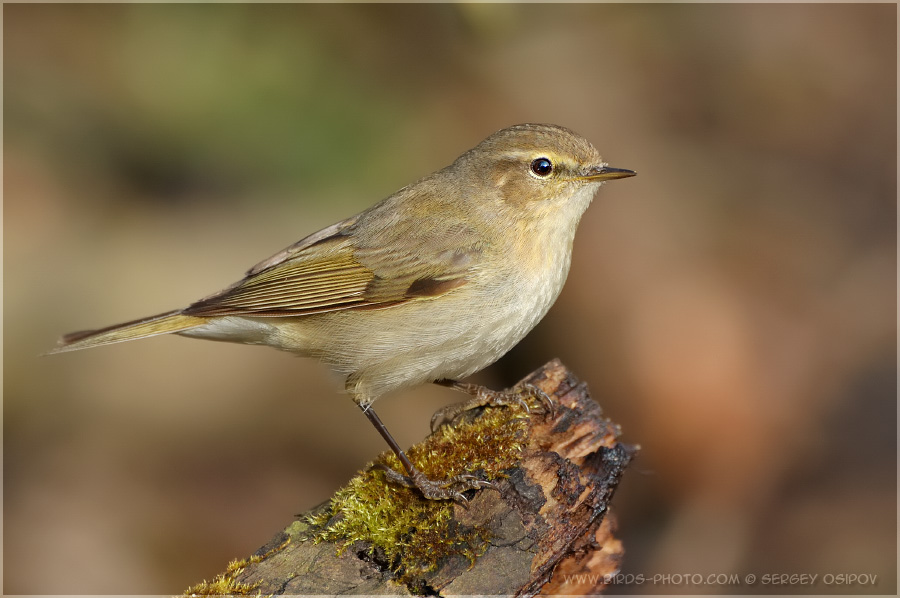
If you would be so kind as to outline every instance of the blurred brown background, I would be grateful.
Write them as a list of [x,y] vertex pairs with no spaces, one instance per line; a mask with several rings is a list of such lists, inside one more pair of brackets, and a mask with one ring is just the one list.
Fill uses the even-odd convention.
[[[246,268],[316,229],[360,210],[454,158],[498,128],[527,121],[562,123],[589,138],[613,166],[635,169],[639,177],[605,186],[581,223],[568,285],[548,317],[520,346],[477,379],[496,387],[508,386],[550,358],[559,357],[586,381],[608,415],[623,425],[625,439],[643,447],[614,500],[626,549],[625,574],[756,574],[753,587],[665,583],[617,586],[630,593],[896,593],[896,55],[896,5],[6,5],[4,9],[4,591],[8,593],[173,593],[222,570],[229,559],[248,555],[301,512],[321,502],[384,445],[323,366],[273,350],[169,337],[47,358],[39,357],[63,332],[110,324],[185,305],[238,279]],[[378,410],[403,446],[424,437],[432,410],[461,397],[446,389],[423,387],[381,401]],[[816,585],[763,585],[763,574],[818,573]],[[877,575],[876,584],[826,584],[828,574]]]

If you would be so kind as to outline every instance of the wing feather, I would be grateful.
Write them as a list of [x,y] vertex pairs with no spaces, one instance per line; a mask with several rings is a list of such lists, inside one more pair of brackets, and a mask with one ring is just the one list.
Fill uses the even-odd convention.
[[[205,317],[235,315],[266,317],[300,316],[339,310],[384,308],[410,301],[420,301],[450,292],[467,282],[474,256],[481,252],[478,247],[441,247],[437,250],[427,251],[433,245],[442,245],[440,241],[406,235],[410,249],[402,254],[385,247],[398,247],[394,242],[369,238],[363,247],[359,247],[360,240],[352,231],[363,214],[345,220],[307,237],[251,268],[244,279],[220,292],[200,300],[181,312],[186,315]],[[399,234],[395,228],[391,234]]]

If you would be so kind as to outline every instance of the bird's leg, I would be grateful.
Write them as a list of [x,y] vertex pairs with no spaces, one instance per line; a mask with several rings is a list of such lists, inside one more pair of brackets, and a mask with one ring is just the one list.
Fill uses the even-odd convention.
[[526,384],[518,388],[496,391],[480,385],[460,382],[453,380],[439,380],[434,383],[464,392],[472,396],[471,400],[449,405],[437,411],[432,417],[431,426],[432,431],[436,430],[442,425],[451,421],[461,413],[476,408],[486,406],[500,406],[516,404],[521,405],[527,413],[531,412],[525,397],[537,399],[542,405],[545,413],[552,417],[556,411],[553,401],[543,390],[532,384]]
[[407,487],[418,489],[426,499],[440,500],[449,499],[462,505],[466,505],[468,501],[462,493],[467,490],[485,488],[497,489],[492,483],[482,480],[471,474],[461,474],[446,480],[436,481],[428,478],[412,464],[407,456],[394,439],[370,405],[359,405],[362,410],[397,456],[407,473],[404,475],[382,464],[376,464],[376,467],[383,469],[388,480]]

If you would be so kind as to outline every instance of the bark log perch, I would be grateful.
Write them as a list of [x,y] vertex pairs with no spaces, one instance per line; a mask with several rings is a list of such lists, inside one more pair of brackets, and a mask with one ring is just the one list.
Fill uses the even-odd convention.
[[[525,596],[540,594],[597,594],[605,588],[605,576],[617,573],[623,554],[621,542],[614,538],[609,503],[619,480],[637,448],[618,442],[619,428],[604,417],[587,389],[556,359],[519,382],[541,388],[557,405],[552,415],[515,407],[487,408],[467,412],[408,451],[412,461],[434,479],[468,471],[493,479],[499,490],[469,491],[467,508],[447,501],[427,501],[414,491],[387,483],[380,469],[371,467],[359,474],[327,503],[301,516],[248,559],[232,562],[225,573],[189,588],[185,594],[291,594],[448,595],[499,594]],[[377,461],[398,469],[392,454],[384,453]]]

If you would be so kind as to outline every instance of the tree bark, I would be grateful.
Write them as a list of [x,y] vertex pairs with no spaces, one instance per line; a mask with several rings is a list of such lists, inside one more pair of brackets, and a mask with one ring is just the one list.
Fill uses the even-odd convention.
[[[605,418],[585,387],[558,361],[552,361],[521,381],[543,390],[556,404],[553,414],[526,411],[518,407],[483,408],[462,414],[449,424],[443,440],[427,439],[430,458],[452,460],[459,448],[467,449],[466,463],[487,463],[475,471],[482,475],[494,462],[506,465],[494,480],[498,490],[467,491],[470,501],[466,507],[446,501],[427,501],[412,490],[387,483],[377,469],[363,472],[329,502],[306,514],[280,532],[250,559],[234,562],[212,582],[204,582],[189,589],[187,595],[209,593],[439,595],[500,594],[522,596],[542,594],[595,594],[602,591],[610,575],[617,573],[623,556],[622,543],[613,537],[614,525],[608,506],[620,478],[637,448],[619,443],[619,427]],[[507,463],[494,453],[515,449],[515,458]],[[512,422],[484,421],[489,411]],[[501,429],[514,431],[505,438],[491,435]],[[385,455],[381,456],[390,467],[397,464]],[[486,456],[471,454],[472,449],[485,452]],[[374,524],[370,517],[385,516]],[[464,435],[472,428],[477,436]]]

